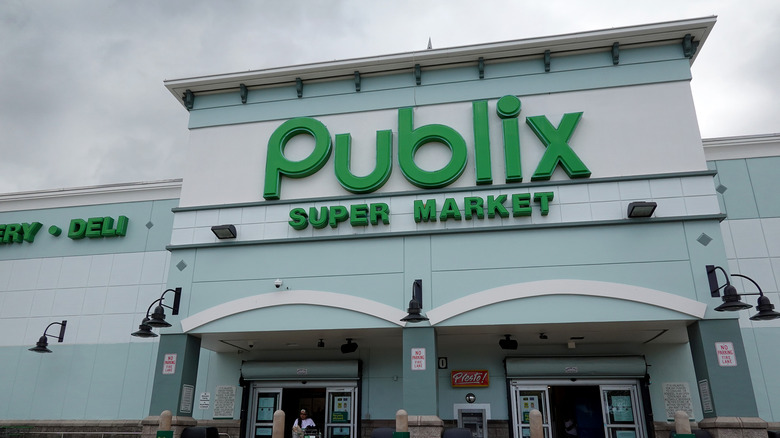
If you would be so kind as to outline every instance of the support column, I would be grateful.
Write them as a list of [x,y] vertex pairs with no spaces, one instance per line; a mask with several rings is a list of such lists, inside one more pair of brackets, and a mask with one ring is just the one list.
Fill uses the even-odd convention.
[[403,331],[403,409],[409,413],[408,418],[409,431],[412,438],[440,438],[443,428],[443,422],[438,416],[438,399],[437,364],[435,331],[433,327],[405,327]]
[[[700,320],[687,328],[699,393],[705,418],[699,424],[699,428],[708,430],[714,438],[721,438],[737,436],[745,438],[766,438],[767,423],[759,418],[757,407],[738,319]],[[727,343],[734,348],[730,351],[724,350],[725,363],[719,362],[718,346]]]
[[[160,339],[149,416],[156,416],[166,410],[172,411],[175,423],[177,417],[191,417],[196,402],[194,393],[195,389],[200,351],[200,338],[185,334],[171,334],[167,335],[161,335]],[[175,365],[170,361],[171,355],[175,355]],[[166,358],[170,360],[166,365]]]

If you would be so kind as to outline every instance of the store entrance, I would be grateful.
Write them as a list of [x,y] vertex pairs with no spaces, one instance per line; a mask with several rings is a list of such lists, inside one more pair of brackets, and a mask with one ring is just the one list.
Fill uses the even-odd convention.
[[273,413],[280,409],[285,413],[284,438],[294,438],[292,431],[296,419],[300,417],[300,409],[306,409],[308,416],[315,424],[314,430],[306,430],[303,438],[356,438],[357,422],[357,387],[355,382],[285,382],[257,382],[252,385],[249,416],[247,423],[247,437],[271,437],[273,428]]
[[645,428],[643,422],[643,410],[638,393],[638,382],[617,380],[577,380],[573,381],[553,380],[543,382],[515,380],[511,382],[512,392],[512,412],[514,436],[518,438],[530,438],[530,412],[535,409],[541,412],[545,438],[645,438]]

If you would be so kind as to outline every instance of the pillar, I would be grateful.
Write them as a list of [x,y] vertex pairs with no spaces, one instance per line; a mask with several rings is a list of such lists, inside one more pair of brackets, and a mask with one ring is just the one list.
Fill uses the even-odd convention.
[[[704,418],[699,424],[700,429],[708,430],[714,438],[738,436],[745,438],[766,438],[767,423],[759,418],[757,407],[738,319],[715,319],[698,321],[687,328],[699,393],[701,399]],[[722,354],[718,355],[718,347],[725,343],[734,349],[721,350]]]
[[173,414],[175,423],[177,417],[191,417],[197,401],[195,397],[195,389],[200,351],[200,338],[185,334],[167,334],[160,337],[149,415],[155,416],[166,410],[170,410]]
[[440,438],[443,428],[443,422],[438,416],[438,399],[437,364],[435,334],[433,327],[407,327],[403,329],[403,409],[408,412],[408,425],[411,438]]

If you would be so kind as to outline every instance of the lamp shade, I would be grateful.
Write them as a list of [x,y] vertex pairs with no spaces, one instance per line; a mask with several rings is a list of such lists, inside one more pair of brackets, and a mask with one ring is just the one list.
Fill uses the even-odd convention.
[[427,317],[421,314],[421,309],[420,305],[418,301],[413,298],[409,303],[408,312],[407,316],[403,317],[401,321],[414,323],[426,321],[429,319]]
[[735,287],[729,284],[724,288],[724,294],[722,298],[723,302],[724,303],[717,307],[713,310],[718,311],[737,311],[752,308],[753,306],[744,302],[740,301],[740,296],[737,292]]
[[152,327],[146,323],[149,323],[149,318],[144,318],[142,322],[139,326],[139,330],[130,334],[133,336],[143,338],[148,338],[157,337],[158,335],[152,331]]
[[52,351],[51,350],[47,348],[48,343],[46,335],[44,335],[40,337],[38,342],[37,342],[35,347],[30,348],[27,350],[39,353],[52,353]]
[[775,319],[780,318],[780,313],[774,311],[774,305],[772,305],[767,297],[762,295],[758,298],[757,307],[758,313],[754,315],[749,318],[751,320],[758,321],[762,321]]
[[146,323],[148,326],[155,327],[171,327],[171,324],[165,321],[165,314],[164,309],[162,305],[159,305],[155,307],[154,311],[151,316]]

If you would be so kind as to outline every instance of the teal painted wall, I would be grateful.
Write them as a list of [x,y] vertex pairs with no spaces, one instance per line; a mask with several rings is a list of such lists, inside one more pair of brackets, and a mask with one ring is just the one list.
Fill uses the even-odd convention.
[[[718,171],[716,185],[721,184],[725,190],[719,197],[722,207],[729,217],[721,223],[728,263],[727,269],[732,273],[747,275],[756,281],[775,306],[780,303],[780,223],[780,194],[777,189],[780,179],[777,170],[780,166],[780,156],[742,159],[710,161],[710,166]],[[780,359],[780,349],[777,341],[780,337],[780,324],[776,321],[754,322],[747,319],[756,309],[740,312],[740,324],[752,380],[759,416],[768,421],[780,421],[780,375],[774,371]],[[755,287],[748,282],[734,277],[734,283],[739,291],[756,292]],[[743,300],[755,305],[755,297],[748,296]]]
[[422,84],[417,87],[413,72],[362,78],[361,92],[356,92],[353,79],[326,82],[304,83],[303,99],[297,98],[296,86],[249,90],[246,104],[242,104],[238,92],[206,95],[196,95],[190,115],[189,128],[195,128],[306,116],[313,117],[329,114],[355,112],[473,100],[498,98],[507,94],[529,95],[675,81],[691,80],[689,59],[684,58],[680,44],[666,46],[620,50],[620,65],[613,65],[610,52],[606,52],[554,57],[549,72],[545,72],[543,61],[538,59],[500,63],[486,63],[485,78],[479,80],[477,66],[422,71]]
[[[105,419],[141,419],[148,414],[157,347],[156,340],[142,340],[129,336],[137,328],[148,306],[165,288],[168,253],[165,248],[170,239],[173,216],[170,209],[179,203],[176,199],[0,213],[0,224],[38,221],[44,224],[33,243],[5,244],[0,251],[0,390],[5,396],[0,398],[0,419]],[[66,235],[70,219],[125,215],[130,219],[127,235],[122,237],[71,240]],[[49,338],[50,354],[37,354],[27,351],[36,342],[50,322],[68,320],[64,343]],[[51,224],[63,228],[63,234],[55,238],[46,231]],[[53,326],[49,333],[55,333],[58,326]]]
[[27,351],[28,346],[0,348],[0,361],[3,365],[3,371],[0,375],[0,388],[5,396],[0,398],[0,418],[20,420],[51,419],[91,419],[95,420],[138,419],[146,417],[151,396],[154,359],[157,352],[157,343],[141,343],[72,345],[54,344],[50,344],[51,354],[37,354]]

